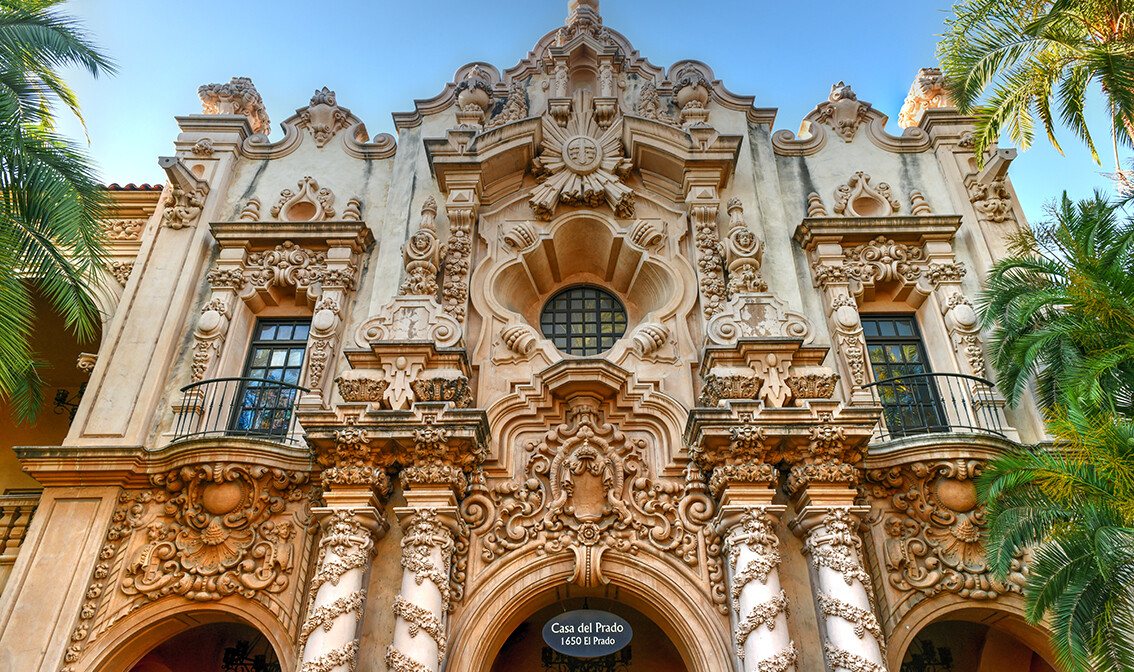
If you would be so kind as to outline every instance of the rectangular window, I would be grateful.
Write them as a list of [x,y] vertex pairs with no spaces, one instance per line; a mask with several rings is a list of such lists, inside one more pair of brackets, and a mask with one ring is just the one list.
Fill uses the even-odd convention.
[[861,318],[875,384],[872,386],[883,408],[883,419],[890,434],[895,437],[911,434],[949,431],[949,424],[943,409],[936,383],[931,371],[915,318],[911,315],[874,315]]
[[308,319],[264,319],[257,323],[242,381],[230,424],[231,433],[259,436],[286,437],[289,431],[294,406],[300,392],[299,383],[310,325]]

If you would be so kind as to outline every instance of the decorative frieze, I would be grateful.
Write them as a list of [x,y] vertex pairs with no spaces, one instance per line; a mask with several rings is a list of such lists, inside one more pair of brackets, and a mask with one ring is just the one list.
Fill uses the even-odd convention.
[[102,221],[102,227],[108,239],[118,241],[137,240],[146,223],[145,219],[112,219]]

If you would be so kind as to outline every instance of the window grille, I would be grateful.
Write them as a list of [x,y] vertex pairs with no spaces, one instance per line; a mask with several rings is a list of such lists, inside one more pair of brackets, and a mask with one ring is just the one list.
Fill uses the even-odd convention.
[[545,305],[540,318],[541,329],[544,336],[552,341],[557,349],[569,355],[580,356],[597,355],[608,350],[625,334],[627,323],[625,308],[613,294],[600,288],[588,286],[578,286],[565,289],[552,296]]

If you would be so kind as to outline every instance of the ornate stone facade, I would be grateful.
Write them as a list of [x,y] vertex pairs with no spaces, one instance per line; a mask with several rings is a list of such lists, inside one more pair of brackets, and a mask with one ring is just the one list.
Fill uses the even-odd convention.
[[[983,275],[1023,223],[1007,171],[1014,153],[999,148],[975,171],[967,119],[946,105],[932,71],[921,71],[896,136],[885,115],[840,81],[805,119],[800,135],[772,130],[775,114],[734,93],[699,60],[657,68],[603,21],[596,0],[571,0],[567,19],[510,69],[472,62],[394,121],[399,136],[371,135],[329,88],[319,86],[271,140],[264,102],[247,78],[200,87],[206,114],[183,116],[173,156],[160,158],[169,186],[112,190],[104,336],[68,373],[86,384],[73,423],[54,446],[19,447],[26,487],[44,486],[33,518],[27,502],[0,511],[0,659],[22,669],[184,672],[168,651],[226,649],[208,632],[235,632],[287,672],[527,670],[544,660],[539,633],[552,614],[584,607],[609,610],[635,624],[631,670],[896,672],[933,630],[978,615],[989,639],[1011,630],[1036,670],[1047,670],[1041,631],[1022,624],[1025,556],[1005,579],[991,575],[980,540],[986,522],[972,486],[982,466],[1014,444],[1043,440],[1035,408],[1006,409],[991,384],[974,304]],[[935,421],[910,429],[884,358],[911,355]],[[883,335],[879,316],[902,317],[909,333]]]

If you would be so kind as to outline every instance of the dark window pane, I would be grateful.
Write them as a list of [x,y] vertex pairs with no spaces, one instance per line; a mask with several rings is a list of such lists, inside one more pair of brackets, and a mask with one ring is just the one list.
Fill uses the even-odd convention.
[[[550,338],[557,348],[570,355],[581,356],[595,355],[608,349],[625,334],[627,322],[625,310],[618,298],[603,289],[592,287],[574,287],[563,290],[548,300],[540,317],[540,325],[545,337]],[[571,334],[571,338],[563,338],[567,334]]]

